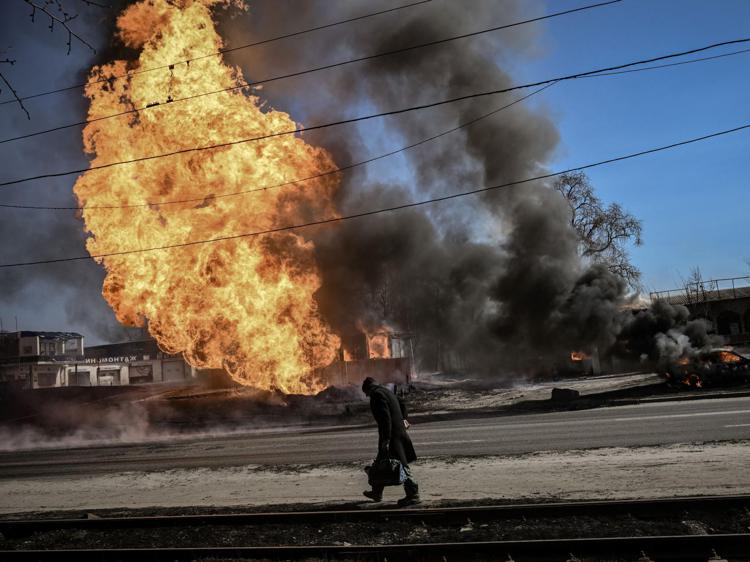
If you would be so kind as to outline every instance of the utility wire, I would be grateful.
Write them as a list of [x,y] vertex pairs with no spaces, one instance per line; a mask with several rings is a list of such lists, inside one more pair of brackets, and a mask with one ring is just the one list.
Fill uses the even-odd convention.
[[253,82],[243,82],[238,85],[211,91],[199,93],[181,98],[169,99],[163,103],[159,102],[154,102],[138,108],[129,109],[124,111],[34,132],[1,140],[0,144],[26,139],[50,133],[135,113],[159,107],[167,107],[175,103],[192,100],[207,96],[243,89],[303,75],[387,56],[399,54],[419,49],[443,44],[454,41],[556,17],[621,2],[623,0],[609,0],[609,1],[554,13],[522,21],[446,38],[411,46],[383,52],[303,70]]
[[745,130],[750,128],[750,123],[740,126],[641,151],[575,167],[560,171],[506,183],[483,187],[471,190],[404,204],[298,224],[245,233],[153,247],[82,256],[0,264],[0,268],[6,268],[106,258],[186,247],[253,237],[329,224],[422,206],[492,191],[559,176],[564,174],[588,169],[664,151]]
[[[20,102],[84,87],[89,85],[116,80],[154,71],[167,69],[172,70],[175,66],[184,64],[188,66],[193,62],[220,55],[270,43],[345,24],[366,19],[372,17],[385,14],[428,3],[433,0],[421,0],[411,3],[330,23],[282,35],[235,47],[223,49],[210,53],[168,64],[136,70],[121,74],[77,84],[61,88],[28,95],[21,97]],[[0,105],[15,103],[15,99],[0,102]]]
[[[0,204],[0,208],[22,209],[29,210],[67,210],[116,209],[156,207],[178,204],[203,202],[209,199],[217,199],[236,196],[288,186],[324,177],[342,172],[389,157],[416,147],[476,123],[533,96],[554,85],[555,81],[536,90],[512,102],[459,125],[453,128],[417,142],[365,160],[317,174],[282,183],[263,186],[245,190],[215,195],[211,194],[203,197],[123,205],[49,206],[13,204]],[[600,73],[585,78],[593,78],[641,72],[708,61],[740,54],[750,53],[750,48],[708,57],[703,57],[679,62],[613,72]]]
[[158,202],[122,205],[91,205],[70,207],[56,206],[42,206],[11,204],[0,204],[0,208],[43,210],[70,210],[115,209],[158,207],[177,204],[205,202],[211,200],[236,196],[293,185],[343,172],[392,156],[424,144],[461,129],[472,125],[501,111],[511,107],[556,84],[551,83],[536,90],[507,104],[439,133],[419,141],[371,158],[344,166],[339,167],[313,175],[285,182],[234,192],[216,195],[210,194],[201,197]]
[[743,49],[741,50],[733,51],[717,55],[692,59],[678,62],[659,65],[653,65],[648,67],[610,72],[604,72],[587,77],[609,76],[618,75],[673,67],[695,63],[708,61],[742,54],[750,52],[750,49]]
[[396,115],[453,103],[464,100],[482,97],[545,85],[552,83],[582,78],[602,73],[614,71],[704,51],[726,45],[750,42],[750,38],[744,38],[714,44],[703,47],[637,61],[539,81],[532,83],[465,95],[429,103],[332,122],[284,131],[200,147],[193,147],[160,154],[145,156],[128,160],[116,161],[98,165],[61,172],[44,174],[2,182],[0,182],[0,188],[36,180],[70,175],[98,170],[123,165],[163,158],[176,155],[209,150],[272,138],[327,128],[340,125],[356,123],[381,117]]

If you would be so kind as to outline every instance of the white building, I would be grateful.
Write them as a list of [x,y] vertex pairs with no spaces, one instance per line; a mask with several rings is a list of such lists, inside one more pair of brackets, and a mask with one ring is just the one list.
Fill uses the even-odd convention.
[[186,382],[196,378],[197,370],[186,362],[181,355],[171,355],[160,350],[155,340],[136,341],[88,347],[83,360],[67,365],[69,386],[105,386],[143,384],[167,382]]
[[0,332],[0,383],[25,388],[41,388],[67,385],[67,373],[66,366],[69,362],[83,359],[84,349],[83,336],[75,332],[19,331],[18,332]]
[[187,364],[181,355],[170,355],[160,350],[154,340],[102,345],[84,348],[83,336],[70,332],[41,332],[21,331],[0,333],[0,385],[31,389],[71,386],[113,386],[173,382],[188,382],[197,376],[196,369]]

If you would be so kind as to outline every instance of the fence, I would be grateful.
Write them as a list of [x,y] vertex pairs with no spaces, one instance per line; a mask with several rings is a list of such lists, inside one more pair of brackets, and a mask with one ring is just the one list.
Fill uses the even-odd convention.
[[684,288],[649,293],[652,301],[663,300],[673,304],[690,305],[713,301],[743,298],[750,298],[750,276],[726,278],[687,283]]

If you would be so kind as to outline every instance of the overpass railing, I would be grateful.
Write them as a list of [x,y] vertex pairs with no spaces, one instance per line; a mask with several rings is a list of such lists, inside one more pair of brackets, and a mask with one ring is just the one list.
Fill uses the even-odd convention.
[[726,300],[750,297],[750,275],[741,277],[725,278],[686,283],[684,288],[659,291],[650,293],[651,301],[664,300],[672,304],[681,304],[686,305],[697,304],[710,301]]

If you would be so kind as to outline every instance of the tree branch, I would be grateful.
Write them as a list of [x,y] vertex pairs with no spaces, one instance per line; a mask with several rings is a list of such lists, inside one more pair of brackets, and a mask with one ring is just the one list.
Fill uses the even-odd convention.
[[581,171],[561,175],[552,185],[566,200],[571,212],[570,223],[579,238],[578,250],[580,256],[594,262],[604,264],[614,273],[626,279],[633,289],[638,289],[639,270],[630,263],[628,254],[624,245],[630,242],[637,246],[641,245],[642,223],[618,204],[614,203],[606,207],[596,195],[588,177]]
[[54,28],[55,22],[60,25],[68,32],[67,51],[68,56],[71,52],[72,40],[74,38],[87,47],[95,54],[97,50],[69,27],[68,23],[77,17],[77,14],[71,15],[65,11],[61,2],[57,1],[58,10],[62,12],[62,19],[58,17],[48,10],[47,6],[56,0],[46,0],[44,5],[35,4],[32,0],[21,0],[30,6],[32,9],[30,16],[32,23],[35,22],[35,17],[37,10],[46,15],[50,21],[49,28],[51,32]]
[[[30,114],[15,90],[10,83],[1,72],[0,74],[0,78],[10,90],[13,94],[16,100],[19,104],[21,108],[25,113],[28,119],[30,120]],[[15,64],[15,60],[9,59],[4,59],[6,60],[0,61],[0,63],[8,63],[12,65]],[[0,88],[0,92],[2,91]]]
[[107,4],[102,4],[89,0],[78,0],[85,4],[89,6],[93,6],[105,9],[111,9],[112,6]]

